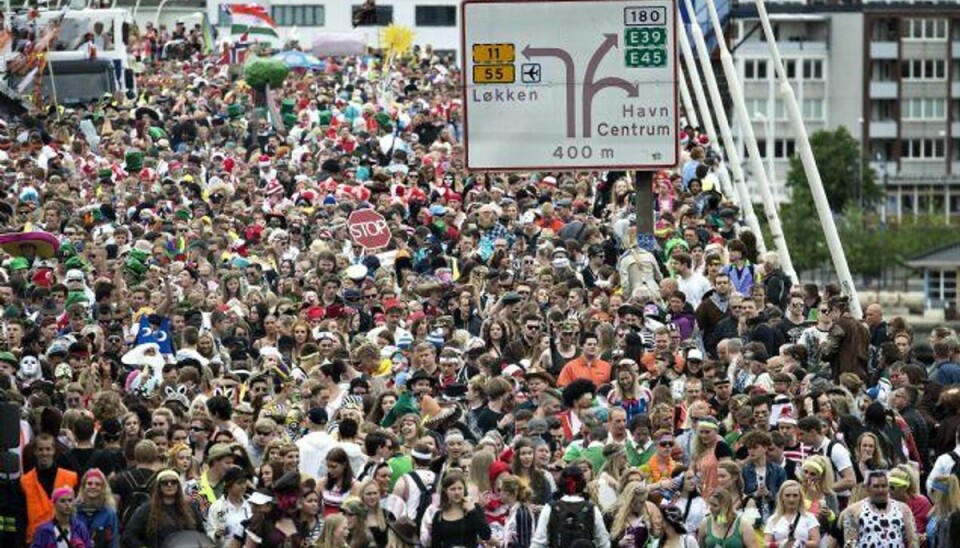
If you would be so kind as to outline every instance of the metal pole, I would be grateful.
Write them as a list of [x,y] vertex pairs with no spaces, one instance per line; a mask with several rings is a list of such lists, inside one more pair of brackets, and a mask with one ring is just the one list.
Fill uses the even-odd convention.
[[713,0],[707,0],[708,11],[718,42],[721,60],[737,115],[740,119],[751,166],[755,173],[774,245],[779,255],[784,272],[790,277],[796,286],[799,282],[788,249],[765,168],[762,161],[750,118],[750,114],[747,110],[740,81],[730,53],[723,38],[724,33]]
[[789,82],[763,0],[755,0],[760,21],[763,29],[785,101],[791,124],[797,138],[797,149],[801,158],[820,221],[842,290],[850,297],[851,313],[857,318],[862,318],[862,311],[859,299],[827,199],[797,101]]
[[[741,203],[748,226],[756,236],[759,252],[767,252],[762,232],[754,210],[752,200],[746,188],[745,180],[740,161],[723,105],[714,73],[710,64],[709,54],[699,25],[694,20],[690,25],[697,49],[697,53],[707,84],[713,109],[719,126],[728,163],[733,173],[733,180],[741,195]],[[689,14],[695,14],[690,0],[684,0]],[[686,39],[685,34],[680,31],[681,41],[681,46]],[[694,64],[692,53],[688,67]],[[696,83],[696,78],[691,71],[691,77]],[[701,107],[701,114],[705,111],[710,112]]]
[[652,184],[653,180],[653,173],[649,171],[636,171],[634,174],[634,183],[636,216],[637,234],[653,234],[654,230],[654,223],[653,204],[654,196]]
[[[721,152],[720,143],[710,112],[710,108],[700,77],[695,58],[692,52],[684,25],[677,34],[683,55],[682,59],[687,69],[700,113],[700,117],[703,123],[703,127],[711,141],[711,145],[717,152]],[[724,166],[720,166],[720,172],[721,192],[729,198],[741,204],[748,200],[748,195],[743,187],[731,182],[729,175]],[[677,19],[682,22],[678,7],[677,14]],[[681,77],[681,81],[685,84],[685,80]]]
[[695,127],[699,127],[700,125],[699,121],[693,102],[691,98],[689,89],[685,79],[681,73],[679,80],[679,84],[680,94],[687,120],[689,124]]

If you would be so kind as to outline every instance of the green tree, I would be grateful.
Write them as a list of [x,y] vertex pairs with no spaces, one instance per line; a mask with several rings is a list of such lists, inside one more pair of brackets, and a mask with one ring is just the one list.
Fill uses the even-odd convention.
[[780,214],[782,227],[795,269],[800,272],[816,268],[825,263],[829,258],[829,251],[819,222],[810,191],[807,187],[798,185],[791,188],[791,200],[781,206]]
[[253,88],[258,91],[263,91],[268,84],[273,89],[279,89],[289,72],[289,67],[279,59],[265,58],[259,58],[244,65],[244,77],[247,83]]
[[[831,210],[837,213],[843,212],[850,203],[856,204],[871,205],[882,197],[881,190],[875,180],[875,174],[862,156],[860,145],[843,125],[832,131],[822,130],[811,135],[810,142]],[[801,187],[808,190],[809,185],[799,156],[794,156],[790,161],[790,169],[787,176],[787,185],[795,189]]]

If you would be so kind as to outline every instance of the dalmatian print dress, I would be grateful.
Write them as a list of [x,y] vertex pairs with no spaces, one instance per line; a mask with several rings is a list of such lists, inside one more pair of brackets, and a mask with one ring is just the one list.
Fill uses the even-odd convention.
[[872,504],[865,504],[859,515],[858,526],[859,533],[856,547],[861,548],[892,548],[904,546],[905,519],[900,505],[891,503],[887,512],[881,513],[874,508]]

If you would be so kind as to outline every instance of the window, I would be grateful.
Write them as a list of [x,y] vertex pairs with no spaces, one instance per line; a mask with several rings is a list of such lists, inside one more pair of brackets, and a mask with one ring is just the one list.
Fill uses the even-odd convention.
[[946,120],[946,99],[927,99],[913,98],[902,102],[903,116],[903,120]]
[[744,78],[747,80],[767,80],[767,61],[758,59],[749,59],[745,61],[744,70]]
[[905,40],[918,40],[945,41],[947,38],[947,19],[909,19]]
[[928,59],[924,60],[914,59],[912,60],[904,60],[901,65],[902,69],[902,75],[905,80],[924,80],[941,81],[946,79],[946,61],[942,59]]
[[803,80],[823,80],[823,61],[818,59],[808,59],[803,61]]
[[774,119],[778,121],[784,121],[789,119],[785,102],[782,98],[774,101]]
[[[387,26],[393,23],[393,6],[389,5],[376,5],[375,12],[370,19],[359,23],[358,26]],[[357,12],[361,7],[360,5],[352,5],[352,13],[355,18]]]
[[759,115],[765,117],[767,114],[767,99],[745,99],[747,111],[754,121],[758,121]]
[[278,26],[294,26],[317,27],[325,25],[325,15],[324,6],[320,5],[273,5],[271,8],[271,16]]
[[787,159],[793,157],[795,154],[795,141],[792,139],[776,139],[774,142],[774,158],[781,159]]
[[796,68],[796,64],[797,64],[795,60],[785,60],[784,63],[787,79],[795,79],[797,73]]
[[943,159],[945,156],[945,141],[942,139],[906,139],[901,141],[901,157],[905,159]]
[[456,27],[456,6],[452,5],[446,6],[415,6],[415,25],[425,27]]
[[802,115],[804,120],[822,120],[825,118],[824,111],[824,100],[820,99],[804,99],[802,105]]

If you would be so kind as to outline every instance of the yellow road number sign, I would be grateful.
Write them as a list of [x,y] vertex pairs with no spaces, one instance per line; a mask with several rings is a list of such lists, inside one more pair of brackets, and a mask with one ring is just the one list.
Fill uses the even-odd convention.
[[473,66],[473,80],[475,84],[509,84],[515,82],[515,65],[485,65],[483,66]]
[[516,59],[516,52],[514,43],[481,43],[472,45],[472,56],[474,64],[484,64],[513,63]]

